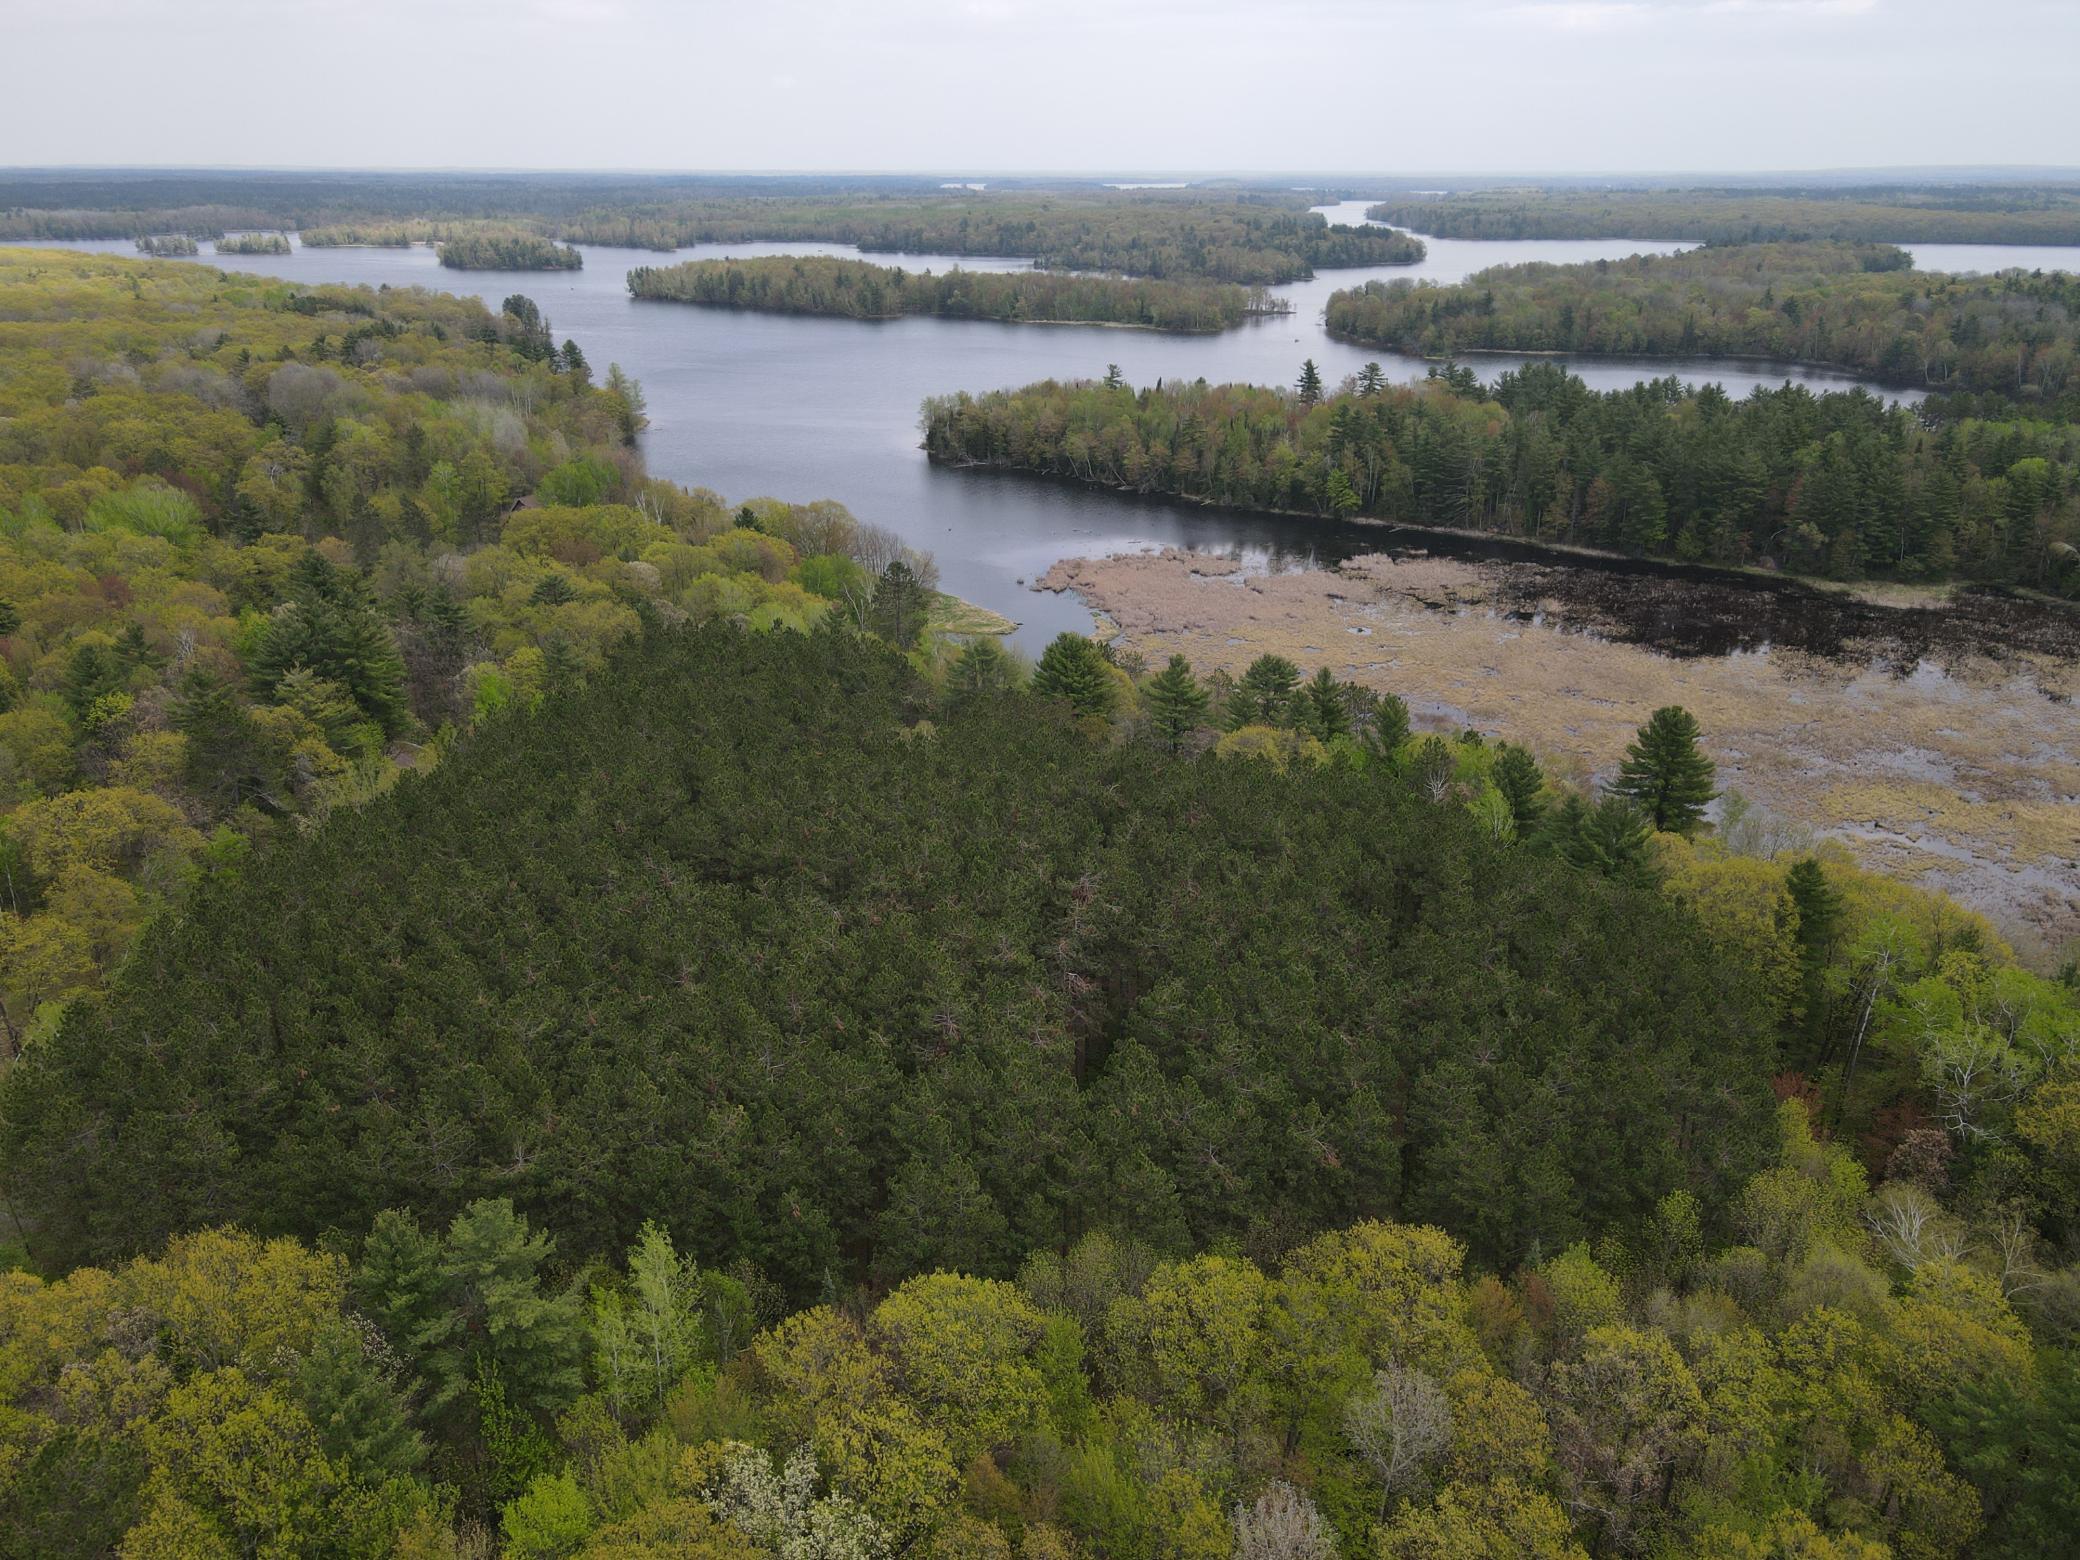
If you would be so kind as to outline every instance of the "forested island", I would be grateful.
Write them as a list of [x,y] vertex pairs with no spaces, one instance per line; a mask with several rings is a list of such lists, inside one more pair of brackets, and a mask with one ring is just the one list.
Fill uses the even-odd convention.
[[181,234],[161,234],[139,237],[135,242],[137,250],[146,256],[183,258],[198,255],[198,244],[194,238]]
[[2080,190],[2068,185],[2041,186],[1995,184],[1821,191],[1688,188],[1609,190],[1514,188],[1399,196],[1368,207],[1367,216],[1436,236],[1464,239],[1602,239],[1691,240],[1713,244],[1832,239],[1868,243],[2080,244]]
[[292,252],[292,245],[287,235],[279,232],[250,232],[226,235],[215,240],[214,247],[217,252],[228,254],[258,254],[285,255]]
[[1225,329],[1252,317],[1290,312],[1290,305],[1261,289],[1218,283],[1162,281],[1061,273],[949,271],[940,275],[835,258],[766,257],[687,262],[664,268],[638,267],[629,272],[628,289],[635,298],[784,313],[830,315],[859,319],[889,319],[912,315],[1027,323],[1102,323],[1169,331],[1204,332]]
[[1420,240],[1385,228],[1331,227],[1320,214],[1272,201],[1181,192],[1144,192],[1133,194],[963,197],[865,202],[805,201],[706,201],[658,212],[583,212],[561,223],[558,232],[575,241],[670,249],[687,243],[793,239],[852,243],[867,251],[1030,257],[1047,269],[1112,272],[1159,279],[1206,280],[1259,287],[1306,279],[1317,269],[1415,263],[1425,252]]
[[1569,265],[1534,264],[1495,267],[1449,288],[1376,282],[1332,295],[1325,317],[1331,332],[1364,344],[1444,356],[1475,349],[1632,355],[1739,356],[1841,366],[1888,383],[2055,399],[2080,385],[2080,277],[2056,272],[1963,276],[1915,272],[1907,253],[1891,246],[1803,243],[1708,247],[1678,254]]
[[989,465],[1239,507],[1335,516],[1365,516],[1582,543],[1682,559],[1744,564],[1767,558],[1799,571],[1832,576],[2016,581],[2067,594],[2080,593],[2072,549],[2080,537],[2080,428],[2027,414],[1926,418],[1860,391],[1819,393],[1789,385],[1735,401],[1713,386],[1689,392],[1674,378],[1598,394],[1554,363],[1502,374],[1490,393],[1463,369],[1413,388],[1388,386],[1375,370],[1336,395],[1304,376],[1301,390],[1173,382],[1159,389],[1086,381],[935,399],[925,405],[925,450],[937,461]]
[[440,265],[453,269],[556,271],[582,269],[584,259],[577,248],[528,233],[475,230],[451,234],[438,244]]

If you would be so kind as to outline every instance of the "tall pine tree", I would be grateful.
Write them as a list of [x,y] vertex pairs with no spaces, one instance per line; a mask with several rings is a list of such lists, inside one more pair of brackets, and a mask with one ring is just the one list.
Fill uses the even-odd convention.
[[1687,835],[1694,831],[1714,795],[1715,766],[1698,747],[1699,726],[1694,717],[1678,705],[1657,709],[1629,747],[1613,791],[1638,803],[1656,830]]
[[1187,660],[1181,655],[1173,655],[1164,669],[1148,682],[1146,695],[1155,727],[1174,752],[1186,736],[1204,721],[1210,701],[1207,691],[1194,676]]

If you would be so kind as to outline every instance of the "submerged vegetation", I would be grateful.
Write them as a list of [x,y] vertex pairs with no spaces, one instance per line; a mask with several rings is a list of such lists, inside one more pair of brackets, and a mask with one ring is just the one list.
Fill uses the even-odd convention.
[[2068,594],[2080,592],[2073,545],[2080,540],[2080,428],[2019,413],[1929,421],[1860,391],[1817,394],[1792,384],[1735,401],[1713,386],[1690,392],[1673,378],[1600,394],[1552,363],[1503,374],[1489,392],[1462,369],[1415,387],[1392,387],[1370,370],[1336,396],[1176,381],[1154,389],[1088,380],[928,401],[924,445],[934,460],[990,465],[1231,505],[1336,517],[1367,516],[1590,544],[1681,559],[1744,563],[1767,557],[1829,577],[1968,578],[2019,581]]
[[842,259],[769,257],[746,260],[691,261],[664,268],[639,267],[629,272],[628,287],[635,298],[777,312],[878,319],[916,315],[1039,323],[1107,323],[1170,331],[1213,331],[1255,316],[1289,311],[1291,306],[1260,289],[1230,284],[1158,281],[1059,273],[950,271],[941,275]]
[[1998,393],[2027,400],[2055,400],[2080,386],[2080,276],[2011,271],[1988,277],[1915,273],[1905,251],[1882,245],[1776,244],[1700,249],[1669,256],[1496,267],[1449,288],[1378,282],[1332,295],[1326,317],[1330,331],[1357,342],[1444,357],[1474,349],[1622,355],[1745,356],[1842,366],[1892,384]]

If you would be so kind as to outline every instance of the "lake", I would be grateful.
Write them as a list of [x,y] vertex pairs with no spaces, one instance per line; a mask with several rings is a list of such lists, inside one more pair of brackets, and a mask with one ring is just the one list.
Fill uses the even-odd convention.
[[[921,400],[956,390],[984,391],[1048,378],[1099,377],[1113,363],[1135,385],[1176,378],[1291,384],[1310,357],[1332,386],[1376,358],[1395,380],[1420,380],[1429,366],[1417,358],[1365,350],[1330,339],[1320,320],[1329,293],[1377,277],[1453,282],[1489,265],[1531,260],[1575,261],[1684,247],[1628,241],[1427,241],[1431,253],[1417,266],[1332,271],[1276,290],[1295,311],[1212,336],[1183,336],[1092,326],[1039,326],[922,318],[874,322],[736,312],[630,299],[624,281],[630,268],[682,259],[773,254],[856,255],[850,246],[812,243],[700,245],[673,254],[586,245],[582,272],[471,272],[442,269],[431,249],[299,249],[286,256],[201,254],[201,262],[303,282],[429,287],[499,301],[512,293],[528,294],[601,373],[615,362],[643,383],[651,422],[642,447],[655,474],[718,490],[733,501],[766,494],[798,501],[831,497],[938,558],[944,588],[1022,622],[1016,643],[1033,654],[1059,630],[1089,628],[1088,612],[1072,597],[1035,593],[1027,587],[1061,557],[1171,545],[1262,555],[1284,566],[1336,562],[1367,545],[1365,530],[1152,502],[998,474],[933,469],[918,448]],[[1622,388],[1657,374],[1722,383],[1732,395],[1790,380],[1827,390],[1858,383],[1848,375],[1794,366],[1602,358],[1568,365],[1596,388]],[[920,255],[867,256],[911,269],[1023,269],[1021,260]],[[1362,221],[1363,201],[1322,208],[1332,221]],[[1497,353],[1475,360],[1486,377],[1524,360]],[[98,241],[65,247],[134,255],[129,241]]]

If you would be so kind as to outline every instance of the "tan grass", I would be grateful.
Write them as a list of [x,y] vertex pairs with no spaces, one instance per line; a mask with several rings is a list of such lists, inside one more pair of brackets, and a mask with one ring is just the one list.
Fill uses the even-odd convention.
[[2080,667],[2036,658],[1976,662],[1899,679],[1878,666],[1846,667],[1783,651],[1681,660],[1545,624],[1516,622],[1487,609],[1482,566],[1445,559],[1361,558],[1334,572],[1250,573],[1228,560],[1171,552],[1059,563],[1039,586],[1076,591],[1152,663],[1181,652],[1199,669],[1236,672],[1268,652],[1403,696],[1423,726],[1473,728],[1531,745],[1558,772],[1582,781],[1609,777],[1638,726],[1661,704],[1683,704],[1700,719],[1723,786],[1846,844],[1870,865],[1944,889],[2030,942],[2055,946],[2080,934],[2080,719],[2073,702]]

